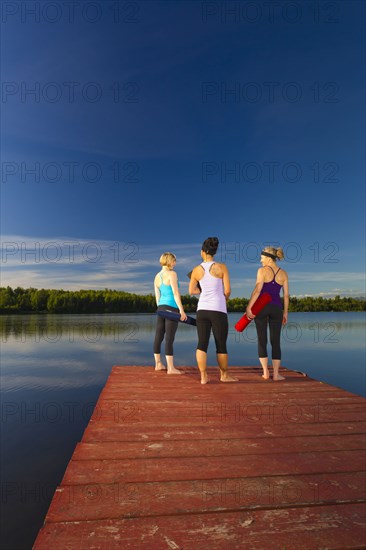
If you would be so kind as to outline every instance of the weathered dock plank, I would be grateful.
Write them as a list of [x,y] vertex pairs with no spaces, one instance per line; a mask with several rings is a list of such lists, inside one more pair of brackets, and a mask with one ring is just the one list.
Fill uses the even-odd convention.
[[[255,423],[244,423],[240,421],[236,422],[231,425],[226,421],[223,429],[223,422],[215,421],[194,422],[189,420],[173,421],[168,424],[164,420],[164,425],[146,422],[128,423],[128,429],[121,429],[120,425],[114,422],[106,423],[102,425],[95,422],[89,424],[84,433],[83,442],[110,442],[170,440],[215,439],[226,439],[239,438],[245,436],[254,438],[259,437],[280,437],[284,435],[283,425],[274,425],[273,420],[267,425],[259,425]],[[355,422],[333,422],[295,423],[286,425],[286,436],[290,437],[297,436],[307,436],[312,435],[322,437],[326,435],[333,435],[364,434],[366,430],[366,423],[362,421]]]
[[82,440],[77,446],[49,509],[45,522],[34,545],[34,550],[145,549],[217,550],[238,549],[347,549],[365,548],[366,442],[366,399],[306,377],[301,372],[285,371],[286,381],[277,383],[261,380],[260,369],[253,367],[232,368],[240,382],[233,384],[219,383],[217,369],[209,368],[210,385],[201,386],[197,369],[186,366],[183,376],[169,376],[164,372],[137,367],[113,367]]
[[128,550],[184,550],[188,549],[203,550],[259,550],[266,549],[273,550],[354,549],[364,548],[365,505],[353,504],[330,506],[294,508],[243,511],[189,515],[182,514],[152,518],[138,518],[69,523],[47,523],[37,540],[35,547],[38,550],[60,549],[65,550],[85,549],[96,550],[116,550],[122,548]]
[[122,445],[116,441],[100,443],[79,443],[76,448],[72,460],[81,460],[132,459],[136,457],[147,458],[209,456],[223,456],[269,454],[281,452],[302,452],[340,450],[366,450],[366,434],[348,434],[344,437],[329,435],[324,435],[320,438],[315,436],[290,437],[234,438],[222,439],[222,432],[218,432],[217,438],[207,439],[178,440],[173,442],[169,440],[150,442],[126,442]]
[[49,509],[48,522],[98,520],[117,518],[157,516],[177,514],[190,514],[221,511],[246,510],[263,508],[302,506],[316,505],[333,503],[335,499],[341,500],[343,504],[361,501],[364,496],[365,473],[336,473],[329,477],[324,474],[250,477],[231,479],[219,479],[137,483],[131,484],[113,484],[65,485],[58,491],[57,500]]

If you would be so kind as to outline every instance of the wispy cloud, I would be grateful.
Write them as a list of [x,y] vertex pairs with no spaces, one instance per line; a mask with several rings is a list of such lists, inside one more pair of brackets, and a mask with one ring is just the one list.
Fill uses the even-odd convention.
[[319,271],[302,273],[291,271],[291,280],[294,282],[307,282],[311,281],[316,282],[342,282],[346,281],[350,282],[365,283],[365,277],[363,273],[353,272],[349,272],[341,271],[343,272],[331,271]]
[[[172,251],[177,255],[179,270],[189,271],[198,260],[197,254],[198,244],[183,244],[141,245],[135,242],[124,242],[58,237],[49,239],[11,235],[2,238],[1,249],[2,276],[1,286],[47,288],[80,289],[86,288],[97,289],[112,288],[142,294],[153,292],[152,282],[154,274],[160,269],[159,258],[164,251]],[[183,293],[188,290],[188,280],[181,283]]]
[[[177,270],[180,280],[182,294],[188,292],[188,279],[186,275],[200,260],[199,253],[200,243],[191,243],[175,244],[170,242],[148,245],[143,243],[102,240],[89,240],[82,238],[56,237],[43,238],[15,235],[8,235],[2,238],[2,272],[1,285],[41,288],[62,288],[67,290],[111,288],[141,294],[153,293],[153,277],[160,268],[159,259],[162,252],[171,251],[177,255]],[[337,294],[353,296],[364,295],[365,281],[363,272],[330,270],[321,272],[323,265],[319,264],[319,270],[311,271],[300,271],[304,266],[299,262],[294,270],[295,265],[283,266],[289,271],[290,281],[290,291],[292,295],[308,295],[333,296]],[[232,287],[232,296],[250,296],[254,286],[258,264],[254,263],[228,261]],[[221,261],[219,252],[216,260]]]

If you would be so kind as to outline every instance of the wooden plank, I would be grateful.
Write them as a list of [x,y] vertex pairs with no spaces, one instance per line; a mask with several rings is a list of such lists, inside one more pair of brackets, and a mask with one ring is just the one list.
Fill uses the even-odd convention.
[[237,511],[205,514],[166,516],[161,517],[62,523],[49,523],[43,529],[34,546],[34,550],[77,550],[81,549],[106,550],[200,550],[257,550],[261,549],[276,550],[294,549],[299,550],[321,549],[338,550],[365,548],[365,526],[366,506],[363,504],[341,505],[263,510]]
[[47,518],[47,522],[98,520],[107,518],[140,517],[214,512],[218,510],[223,511],[281,507],[305,506],[334,503],[341,499],[343,503],[353,503],[363,501],[366,476],[365,471],[356,474],[342,473],[293,476],[249,477],[233,479],[194,480],[170,482],[130,483],[111,483],[107,484],[93,483],[82,485],[64,485],[57,490],[57,497],[52,503]]
[[305,437],[249,438],[237,438],[194,440],[190,439],[179,441],[156,440],[151,442],[126,442],[122,445],[118,442],[88,443],[79,443],[74,451],[73,460],[122,459],[132,459],[138,456],[143,457],[157,458],[166,457],[215,456],[239,455],[270,454],[281,452],[298,452],[342,450],[366,450],[366,434],[349,434],[343,437],[335,436],[325,436],[321,438],[312,436]]
[[[177,420],[166,423],[165,419],[159,422],[127,422],[122,426],[117,422],[102,423],[90,421],[83,436],[83,442],[104,441],[115,441],[119,442],[128,441],[180,440],[193,439],[208,439],[239,438],[246,436],[251,438],[262,437],[280,437],[284,435],[283,425],[260,425],[256,422],[229,422],[228,420],[220,422],[195,422],[187,420]],[[340,422],[290,423],[286,424],[286,437],[315,435],[321,437],[327,435],[347,435],[351,433],[362,434],[366,432],[366,424],[362,421],[356,422]]]
[[277,423],[300,422],[319,422],[353,421],[366,420],[366,409],[363,402],[341,402],[333,400],[310,400],[302,402],[287,400],[275,402],[271,401],[235,400],[229,398],[224,400],[216,401],[193,402],[188,399],[181,401],[163,399],[151,401],[142,401],[135,398],[124,400],[100,400],[93,413],[91,420],[97,422],[141,422],[147,419],[159,421],[162,419],[167,423],[175,420],[186,415],[192,420],[204,421],[213,420],[221,421],[231,419],[235,422]]
[[192,479],[209,479],[222,477],[231,478],[250,476],[256,475],[259,470],[263,476],[272,475],[290,475],[321,472],[326,473],[354,471],[362,471],[366,469],[366,462],[365,453],[361,451],[330,451],[326,452],[280,453],[268,455],[261,454],[251,455],[249,461],[246,455],[221,457],[211,456],[208,463],[206,454],[199,457],[180,457],[178,461],[167,458],[149,458],[117,460],[103,460],[71,461],[65,473],[63,480],[63,484],[81,484],[94,483],[96,478],[101,483],[112,483],[120,481],[127,483],[135,482],[187,480]]
[[126,424],[133,424],[150,425],[155,424],[168,426],[186,422],[190,422],[194,426],[221,425],[224,429],[224,426],[240,424],[244,430],[246,426],[272,426],[281,425],[283,430],[287,429],[285,425],[298,425],[307,423],[314,424],[366,421],[365,412],[359,407],[348,408],[329,405],[321,406],[315,405],[303,406],[287,404],[275,405],[270,404],[262,405],[251,403],[247,405],[243,403],[219,404],[206,404],[199,409],[191,411],[182,410],[177,407],[166,406],[162,403],[160,408],[155,413],[140,409],[138,403],[134,401],[122,403],[113,403],[111,407],[100,406],[93,416],[91,421],[101,425],[119,424],[121,427]]
[[[253,384],[249,387],[244,388],[238,383],[234,385],[236,389],[231,390],[229,394],[221,389],[222,386],[215,386],[216,391],[210,392],[206,392],[206,387],[201,385],[189,388],[189,394],[186,387],[177,387],[172,389],[174,399],[187,399],[188,395],[190,400],[197,401],[215,401],[221,398],[230,395],[239,398],[250,399],[254,401],[266,399],[270,401],[283,399],[294,400],[304,400],[304,387],[293,388],[288,392],[279,391],[277,385],[277,390],[267,390],[263,385],[267,384],[264,382],[260,385]],[[362,403],[364,398],[350,394],[344,394],[342,390],[334,389],[333,391],[321,389],[313,389],[308,388],[306,392],[310,399],[324,400],[332,398],[338,398],[344,400],[348,399],[351,404],[357,402]],[[129,398],[133,395],[139,395],[141,388],[136,386],[133,388],[126,388],[126,385],[117,385],[113,386],[105,387],[101,394],[101,399],[119,399],[124,400]],[[146,400],[157,400],[161,395],[161,388],[156,387],[146,388],[144,392]]]
[[[188,405],[194,417],[204,409],[210,408],[216,414],[220,407],[233,408],[237,406],[269,407],[281,410],[285,408],[300,408],[304,411],[318,409],[328,412],[332,405],[332,411],[336,409],[347,411],[357,410],[362,414],[365,403],[361,398],[355,398],[331,396],[318,396],[308,392],[299,394],[297,393],[292,396],[272,395],[272,396],[247,393],[212,396],[192,396],[188,393],[175,392],[174,398],[169,398],[158,393],[154,394],[147,391],[142,404],[139,395],[131,392],[123,395],[114,391],[100,397],[97,406],[108,413],[108,409],[133,402],[139,401],[138,410],[142,413],[151,412],[156,416],[162,406],[166,408],[173,405],[180,411],[186,411]],[[161,407],[154,407],[157,403]]]

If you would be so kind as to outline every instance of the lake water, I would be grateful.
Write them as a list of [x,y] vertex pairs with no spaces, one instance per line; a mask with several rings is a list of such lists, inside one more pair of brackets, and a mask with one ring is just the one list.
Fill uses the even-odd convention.
[[[93,409],[113,365],[153,366],[152,344],[155,328],[155,315],[17,315],[0,317],[2,348],[1,364],[2,460],[1,498],[3,511],[1,540],[3,550],[29,550],[41,526],[55,490],[62,478],[77,442],[80,441]],[[306,373],[312,377],[366,397],[365,352],[365,313],[340,313],[292,313],[282,333],[282,363],[284,367]],[[230,313],[228,346],[230,365],[258,365],[255,328],[252,323],[243,334],[236,333],[233,327],[241,315]],[[175,366],[195,365],[196,330],[180,323],[175,342]],[[208,356],[208,365],[216,365],[214,345],[211,341]]]

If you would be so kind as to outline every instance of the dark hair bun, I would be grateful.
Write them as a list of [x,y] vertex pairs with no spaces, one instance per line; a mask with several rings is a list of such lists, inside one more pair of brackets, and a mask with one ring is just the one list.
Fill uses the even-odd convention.
[[218,248],[219,242],[218,238],[216,237],[209,237],[203,242],[202,249],[204,252],[212,256],[216,254]]

